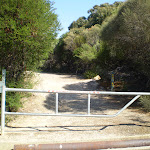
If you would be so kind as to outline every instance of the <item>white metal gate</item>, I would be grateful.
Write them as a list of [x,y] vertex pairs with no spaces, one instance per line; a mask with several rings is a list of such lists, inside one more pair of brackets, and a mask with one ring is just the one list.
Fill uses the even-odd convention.
[[[115,117],[117,116],[134,102],[142,95],[150,95],[150,92],[122,92],[96,91],[71,91],[67,90],[63,91],[47,90],[41,90],[27,89],[11,88],[7,88],[5,84],[5,82],[6,70],[3,70],[2,73],[2,81],[0,81],[0,93],[2,93],[1,106],[1,135],[4,135],[5,121],[5,115],[22,115],[39,116],[56,116],[81,117],[107,117],[105,118]],[[6,92],[28,92],[45,93],[55,93],[56,97],[55,102],[55,114],[45,113],[34,113],[16,112],[7,112],[6,109]],[[94,115],[90,113],[90,109],[91,105],[90,106],[91,95],[95,95],[93,94],[98,95],[96,94],[107,95],[129,95],[136,96],[130,101],[122,108],[115,114],[111,115]],[[87,114],[65,114],[59,113],[58,109],[59,103],[58,104],[59,95],[60,93],[69,94],[87,94],[88,96],[88,100],[87,98],[88,103],[87,108]]]

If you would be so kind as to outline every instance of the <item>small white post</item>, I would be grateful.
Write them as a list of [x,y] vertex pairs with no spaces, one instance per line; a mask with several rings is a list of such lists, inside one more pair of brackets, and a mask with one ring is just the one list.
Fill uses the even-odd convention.
[[5,110],[6,100],[5,102],[6,96],[5,85],[3,85],[2,88],[2,93],[1,106],[1,135],[3,136],[4,135],[5,121]]
[[88,115],[90,115],[90,94],[88,94]]

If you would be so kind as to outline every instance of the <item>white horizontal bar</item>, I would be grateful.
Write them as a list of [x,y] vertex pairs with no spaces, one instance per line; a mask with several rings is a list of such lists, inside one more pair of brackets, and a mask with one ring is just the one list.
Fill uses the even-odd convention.
[[40,90],[28,89],[14,88],[5,88],[6,91],[13,92],[30,92],[43,93],[48,93],[48,91],[44,90]]
[[76,91],[70,90],[72,91],[67,90],[63,91],[49,90],[39,90],[27,89],[11,88],[5,88],[6,91],[13,92],[29,92],[44,93],[64,93],[68,94],[66,93],[71,94],[95,94],[110,95],[150,95],[150,92],[118,92],[102,91]]
[[82,114],[60,114],[62,113],[56,114],[42,113],[29,113],[15,112],[5,112],[6,115],[21,115],[36,116],[57,116],[72,117],[104,117],[109,118],[117,116],[115,115],[90,115],[84,114],[86,115]]

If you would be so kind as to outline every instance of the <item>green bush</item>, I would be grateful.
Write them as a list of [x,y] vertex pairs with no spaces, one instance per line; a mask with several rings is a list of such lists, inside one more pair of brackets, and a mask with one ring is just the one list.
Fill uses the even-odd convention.
[[140,99],[140,103],[146,111],[150,112],[150,96],[141,96]]
[[6,94],[6,110],[14,112],[15,111],[17,111],[21,106],[22,108],[22,105],[21,100],[20,102],[22,96],[21,95],[20,93],[11,92],[11,93]]
[[[6,95],[6,110],[9,111],[17,111],[21,106],[22,108],[22,105],[21,98],[30,96],[30,94],[29,93],[19,92],[7,92]],[[6,87],[11,88],[28,88],[28,89],[32,88],[34,83],[31,82],[31,79],[33,75],[32,73],[25,73],[21,75],[18,81],[12,80],[10,81],[6,76]],[[0,98],[0,103],[1,101],[1,97]],[[6,73],[9,74],[9,72]],[[1,96],[1,93],[0,95]]]
[[84,77],[88,79],[94,78],[94,77],[98,75],[94,72],[89,70],[90,71],[86,71],[84,74]]

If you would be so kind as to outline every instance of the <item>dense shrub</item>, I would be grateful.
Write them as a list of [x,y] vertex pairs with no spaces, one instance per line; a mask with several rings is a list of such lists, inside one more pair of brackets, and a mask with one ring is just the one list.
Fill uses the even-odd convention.
[[93,71],[89,70],[90,71],[86,71],[84,74],[84,77],[90,79],[94,78],[94,77],[98,74]]
[[142,105],[145,110],[150,112],[150,96],[141,96],[140,99],[140,104],[142,104]]
[[[22,108],[22,103],[21,98],[30,96],[30,94],[29,93],[19,92],[6,92],[6,110],[11,111],[17,111],[21,106]],[[34,83],[32,82],[31,81],[32,76],[33,78],[33,74],[32,72],[28,73],[30,72],[22,74],[19,81],[17,83],[14,79],[14,82],[13,80],[9,80],[6,76],[6,87],[11,88],[26,88],[31,89],[33,87]],[[0,99],[1,101],[1,96]]]

